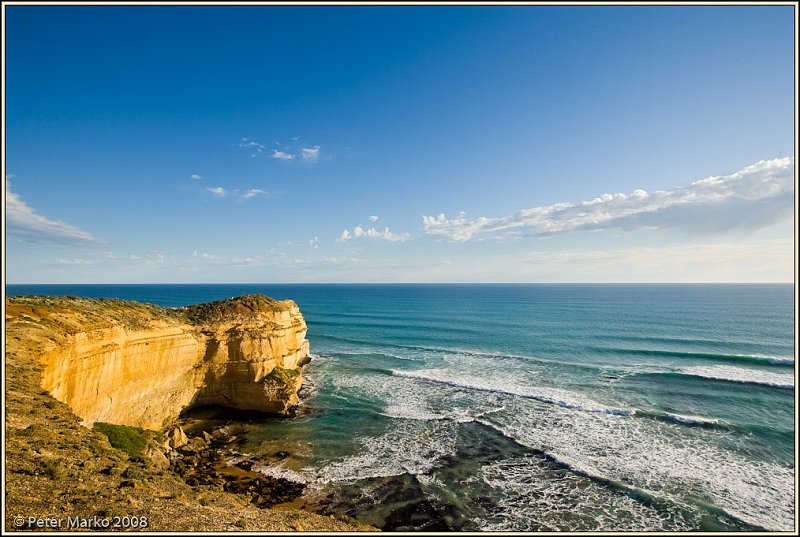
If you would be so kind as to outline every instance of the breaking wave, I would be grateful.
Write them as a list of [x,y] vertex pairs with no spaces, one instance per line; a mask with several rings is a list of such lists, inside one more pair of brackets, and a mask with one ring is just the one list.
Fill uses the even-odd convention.
[[469,379],[454,377],[450,371],[441,369],[431,369],[419,371],[406,371],[392,370],[393,376],[415,379],[442,384],[464,389],[506,394],[526,398],[532,399],[566,408],[588,412],[613,414],[626,416],[635,414],[635,409],[630,409],[607,406],[572,391],[557,388],[517,386],[491,379],[484,379],[473,377]]

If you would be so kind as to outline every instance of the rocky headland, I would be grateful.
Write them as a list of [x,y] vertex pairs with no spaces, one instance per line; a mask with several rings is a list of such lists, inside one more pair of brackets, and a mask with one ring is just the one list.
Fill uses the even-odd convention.
[[289,415],[299,401],[303,365],[309,360],[305,321],[294,301],[275,301],[262,295],[252,295],[181,308],[166,308],[122,300],[67,297],[17,297],[6,299],[6,530],[30,529],[30,517],[64,520],[70,517],[147,521],[145,530],[166,531],[258,530],[263,531],[352,531],[372,528],[300,510],[268,508],[298,496],[298,485],[265,477],[245,469],[227,467],[215,454],[215,448],[235,441],[219,431],[198,431],[187,436],[178,418],[183,410],[210,405],[277,415]]

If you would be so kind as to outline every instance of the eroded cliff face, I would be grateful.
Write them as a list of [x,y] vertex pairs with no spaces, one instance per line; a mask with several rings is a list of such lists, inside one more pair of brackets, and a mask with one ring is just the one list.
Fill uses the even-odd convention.
[[118,300],[95,300],[72,298],[17,297],[7,300],[8,346],[23,343],[35,332],[40,343],[41,387],[57,399],[68,404],[87,426],[99,421],[156,429],[188,407],[210,404],[281,414],[299,402],[297,395],[302,383],[301,367],[308,359],[309,345],[306,339],[306,325],[296,304],[291,301],[274,301],[262,295],[251,295],[173,310]]

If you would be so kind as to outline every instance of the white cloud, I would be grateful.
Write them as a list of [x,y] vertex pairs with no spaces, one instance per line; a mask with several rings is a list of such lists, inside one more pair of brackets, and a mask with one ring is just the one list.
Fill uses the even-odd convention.
[[[286,144],[279,142],[274,143],[279,148],[273,148],[271,158],[286,161],[301,160],[308,163],[317,163],[319,160],[321,147],[318,145],[308,147],[299,143],[299,137],[294,137],[290,143]],[[255,143],[256,152],[253,156],[265,149],[263,145]],[[244,145],[241,147],[249,147],[254,142],[243,139]]]
[[348,229],[343,230],[336,242],[343,242],[354,239],[362,238],[366,238],[390,241],[391,242],[404,242],[410,238],[409,233],[398,234],[391,232],[387,226],[382,232],[374,228],[365,229],[360,226],[355,226],[351,233]]
[[443,213],[436,216],[423,216],[423,226],[427,234],[443,236],[452,241],[466,241],[476,237],[499,238],[523,235],[541,237],[578,231],[621,230],[680,228],[700,234],[720,233],[734,230],[753,231],[783,220],[791,216],[794,196],[794,157],[760,161],[727,176],[716,176],[696,181],[687,186],[665,191],[648,192],[636,189],[630,194],[605,194],[592,200],[575,204],[564,202],[548,206],[525,209],[507,217],[467,219],[463,213],[449,220]]
[[96,243],[101,242],[91,234],[79,228],[57,220],[51,220],[38,214],[21,199],[18,195],[11,191],[10,177],[6,177],[6,222],[9,233],[13,233],[27,240],[39,242],[73,242]]
[[273,151],[272,158],[282,160],[293,160],[294,156],[286,152],[273,149]]
[[201,253],[198,249],[194,249],[192,252],[191,256],[194,258],[198,258],[206,260],[212,260],[217,259],[217,256],[209,253],[207,252],[203,252]]
[[318,236],[316,236],[309,240],[309,245],[315,250],[319,248],[319,240]]
[[192,180],[199,180],[203,177],[197,174],[192,174],[191,177]]
[[267,193],[266,191],[259,189],[249,189],[243,194],[243,198],[245,199],[249,199],[259,195],[266,195]]
[[165,261],[165,257],[162,253],[158,252],[153,252],[142,255],[130,254],[128,257],[124,259],[126,263],[130,263],[150,265],[159,263],[163,263]]
[[375,215],[372,215],[368,217],[369,221],[373,223],[378,222],[376,221],[380,220],[380,217]]
[[300,258],[286,259],[274,264],[279,264],[296,267],[321,267],[362,265],[368,262],[366,259],[354,257],[338,257],[334,256],[321,259],[306,259]]
[[311,162],[317,162],[319,159],[320,146],[315,146],[309,148],[305,147],[301,148],[301,155],[303,160]]
[[220,186],[212,188],[208,187],[205,189],[207,190],[213,194],[220,197],[224,197],[228,195],[230,193],[224,189],[224,188]]
[[76,258],[72,259],[60,259],[56,262],[60,265],[92,265],[97,263],[97,261],[93,259]]
[[243,191],[239,189],[228,190],[221,186],[212,188],[206,186],[206,190],[218,197],[223,198],[228,198],[239,202],[243,202],[258,196],[268,196],[269,192],[257,188],[253,188]]
[[244,148],[251,152],[251,158],[256,156],[263,151],[266,147],[260,143],[250,139],[246,138],[242,138],[239,147]]

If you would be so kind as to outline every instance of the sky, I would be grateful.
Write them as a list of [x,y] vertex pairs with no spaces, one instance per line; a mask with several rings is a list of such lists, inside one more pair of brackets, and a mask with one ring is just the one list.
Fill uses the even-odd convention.
[[5,259],[7,283],[576,282],[792,282],[794,258],[794,7],[782,6],[5,6]]

